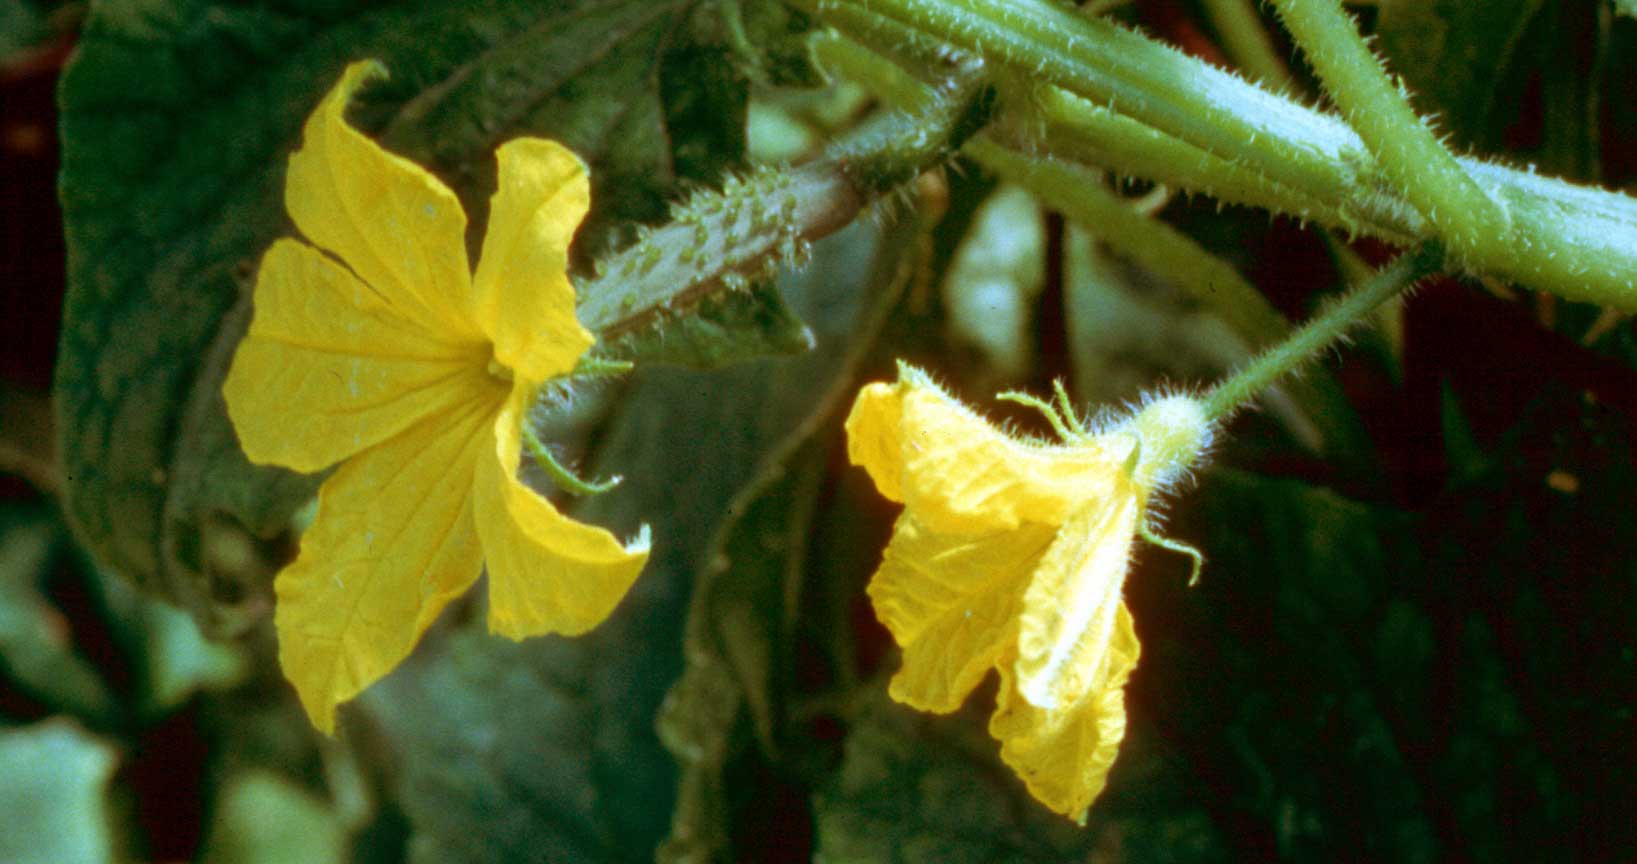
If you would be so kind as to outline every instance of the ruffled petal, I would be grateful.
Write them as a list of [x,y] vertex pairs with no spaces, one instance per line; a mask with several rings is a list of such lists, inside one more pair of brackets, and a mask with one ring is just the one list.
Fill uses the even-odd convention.
[[482,553],[473,521],[471,488],[475,466],[490,439],[487,425],[499,403],[478,400],[440,413],[344,463],[320,488],[318,516],[302,539],[298,560],[277,575],[275,620],[282,666],[317,729],[332,732],[336,707],[397,667],[446,605],[465,591],[481,573]]
[[491,201],[488,225],[474,281],[476,318],[494,342],[495,358],[525,380],[543,381],[570,371],[594,341],[575,316],[575,291],[567,275],[569,245],[589,206],[589,184],[586,168],[571,151],[551,140],[519,137],[498,148],[498,188]]
[[1106,665],[1116,629],[1116,618],[1142,503],[1135,485],[1126,480],[1124,489],[1108,499],[1090,502],[1064,524],[1050,550],[1043,556],[1023,595],[1016,666],[1019,692],[1035,706],[1048,709],[1077,702],[1098,684]]
[[490,631],[515,639],[553,633],[578,636],[605,620],[625,595],[648,559],[647,531],[632,545],[623,545],[606,529],[573,521],[517,477],[520,460],[520,420],[531,397],[531,388],[519,385],[494,423],[493,446],[480,461],[475,492],[475,513],[486,559],[491,603],[489,619]]
[[904,502],[929,527],[939,531],[974,533],[1014,528],[1025,522],[1059,525],[1083,502],[1110,492],[1135,439],[1123,434],[1103,436],[1070,446],[1040,445],[1013,440],[938,388],[919,372],[904,366],[899,383],[892,387],[876,383],[862,390],[847,423],[850,457],[869,471],[884,496]]
[[471,311],[470,272],[465,245],[466,216],[454,194],[423,168],[384,149],[346,123],[344,111],[353,93],[367,81],[387,75],[378,62],[364,61],[350,65],[305,125],[303,146],[290,158],[286,180],[286,207],[299,230],[318,247],[338,257],[401,316],[417,322],[431,338],[463,343],[482,340]]
[[996,711],[990,721],[990,733],[1001,742],[1001,759],[1023,779],[1031,794],[1047,806],[1083,825],[1090,806],[1106,786],[1108,774],[1115,760],[1126,729],[1124,687],[1141,653],[1129,611],[1122,602],[1116,607],[1110,652],[1096,685],[1082,699],[1055,709],[1038,708],[1021,695],[1009,663],[1000,663],[1001,680]]
[[987,535],[945,535],[922,525],[911,509],[900,516],[881,565],[868,588],[877,615],[903,649],[903,666],[890,682],[892,698],[921,710],[944,713],[955,710],[1008,648],[1017,631],[1016,614],[1029,576],[1052,542],[1054,531],[1050,526],[1025,525],[1011,531]]
[[311,247],[289,238],[276,242],[262,260],[254,293],[254,315],[248,334],[239,345],[223,388],[228,410],[244,450],[253,462],[277,464],[304,472],[318,471],[395,435],[431,414],[496,385],[484,371],[488,351],[480,344],[461,346],[429,340],[418,326],[397,315],[391,305],[338,264]]
[[875,382],[862,387],[845,422],[850,462],[866,469],[882,496],[901,504],[904,500],[902,488],[902,436],[900,424],[904,391],[901,385]]

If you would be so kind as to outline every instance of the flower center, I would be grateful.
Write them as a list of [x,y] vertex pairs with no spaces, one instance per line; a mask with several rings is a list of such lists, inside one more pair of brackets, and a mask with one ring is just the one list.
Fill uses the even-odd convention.
[[513,379],[513,371],[492,355],[487,364],[487,371],[490,376],[500,381],[510,383]]

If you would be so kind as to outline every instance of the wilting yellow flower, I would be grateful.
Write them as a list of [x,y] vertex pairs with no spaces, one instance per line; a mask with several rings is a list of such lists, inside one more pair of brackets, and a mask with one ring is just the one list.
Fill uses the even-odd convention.
[[1000,692],[989,730],[1001,743],[1001,758],[1021,776],[1032,794],[1052,809],[1080,821],[1104,785],[1125,729],[1123,687],[1141,651],[1122,592],[1132,542],[1141,531],[1150,492],[1185,467],[1203,445],[1209,429],[1196,403],[1182,396],[1157,401],[1137,417],[1099,433],[1087,432],[1076,418],[1037,401],[1066,438],[1062,445],[1020,441],[1002,433],[950,397],[918,371],[903,365],[897,384],[874,383],[861,390],[847,422],[851,460],[867,469],[883,495],[906,505],[869,590],[878,616],[903,648],[903,665],[889,684],[892,698],[921,710],[943,713],[955,710],[993,667],[1000,672]]
[[352,64],[306,123],[303,146],[289,160],[285,194],[287,211],[308,242],[282,238],[264,255],[255,285],[254,318],[223,387],[230,416],[249,458],[310,473],[341,463],[320,489],[318,511],[294,562],[276,576],[276,621],[282,666],[318,729],[332,731],[335,708],[399,665],[443,608],[470,587],[488,563],[491,630],[514,639],[548,633],[580,634],[603,620],[628,590],[647,558],[646,534],[627,547],[603,529],[572,521],[519,480],[520,425],[538,384],[570,372],[594,341],[574,316],[574,290],[565,273],[567,248],[590,203],[586,169],[571,152],[551,141],[521,137],[498,147],[498,184],[475,275],[467,265],[465,215],[453,192],[420,167],[386,151],[345,123],[344,109],[356,89],[385,72],[377,63]]

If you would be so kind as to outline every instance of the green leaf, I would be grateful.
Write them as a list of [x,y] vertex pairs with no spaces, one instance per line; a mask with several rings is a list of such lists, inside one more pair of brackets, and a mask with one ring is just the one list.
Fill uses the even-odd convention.
[[158,717],[179,707],[198,691],[224,689],[242,681],[249,670],[244,645],[207,641],[194,620],[176,607],[140,592],[122,580],[97,577],[103,597],[112,628],[138,666],[141,689],[137,707],[149,718]]
[[271,240],[290,231],[280,196],[286,155],[297,145],[299,125],[347,61],[376,56],[392,71],[392,80],[363,94],[356,121],[405,155],[427,164],[457,188],[478,231],[493,178],[493,146],[521,133],[555,137],[578,151],[593,168],[594,208],[575,249],[583,261],[610,245],[628,221],[659,219],[682,182],[711,182],[742,155],[745,86],[733,78],[725,47],[697,38],[696,0],[491,0],[463,5],[420,0],[372,3],[303,0],[275,5],[225,0],[113,0],[95,5],[61,86],[63,149],[62,197],[69,248],[69,287],[56,384],[68,509],[81,534],[103,563],[185,606],[213,630],[241,629],[266,605],[268,577],[289,553],[278,539],[318,479],[246,464],[226,419],[218,387],[248,319],[246,294],[257,258]]
[[1472,429],[1453,389],[1445,382],[1440,388],[1440,421],[1445,458],[1449,464],[1454,481],[1471,480],[1486,474],[1492,467]]
[[4,67],[12,58],[42,43],[53,34],[45,12],[35,3],[24,0],[0,0],[0,67]]
[[711,544],[706,567],[697,574],[684,642],[685,671],[667,696],[656,723],[661,740],[678,761],[682,773],[671,834],[657,856],[662,863],[719,860],[732,850],[733,802],[724,777],[729,761],[747,745],[741,728],[747,719],[765,757],[774,754],[781,731],[795,615],[791,602],[799,590],[824,457],[822,448],[809,444],[777,461],[729,507],[735,515]]
[[0,859],[15,864],[60,864],[64,862],[95,863],[113,861],[113,844],[105,791],[117,761],[112,747],[90,736],[68,721],[55,720],[18,730],[0,731],[0,802]]
[[1144,643],[1143,666],[1133,680],[1127,704],[1160,713],[1168,737],[1191,756],[1193,771],[1221,779],[1212,807],[1234,831],[1242,858],[1256,848],[1275,849],[1283,859],[1326,860],[1348,854],[1402,861],[1435,861],[1439,847],[1428,799],[1397,721],[1428,668],[1419,604],[1402,602],[1430,575],[1421,557],[1417,521],[1405,512],[1350,500],[1294,480],[1263,478],[1223,469],[1208,473],[1197,492],[1185,499],[1173,536],[1199,545],[1207,559],[1199,588],[1185,588],[1186,563],[1146,552],[1126,588]]
[[1409,86],[1419,111],[1439,115],[1439,125],[1456,133],[1460,141],[1467,145],[1491,143],[1486,129],[1502,78],[1513,58],[1528,26],[1542,7],[1544,0],[1486,0],[1480,4],[1459,0],[1385,0],[1378,5],[1377,36],[1392,71],[1401,76]]
[[762,356],[800,353],[813,348],[813,336],[804,323],[790,310],[773,282],[759,282],[743,290],[718,292],[683,314],[664,317],[650,327],[603,345],[598,351],[612,358],[631,360],[640,364],[667,364],[699,369],[709,369]]
[[717,4],[727,42],[735,47],[735,57],[746,75],[759,83],[774,87],[815,87],[824,83],[826,77],[817,65],[807,36],[814,26],[808,16],[776,0],[721,0]]
[[654,731],[654,719],[666,691],[680,672],[688,586],[705,570],[707,545],[744,486],[795,436],[803,436],[848,390],[858,353],[869,345],[895,292],[877,290],[881,273],[898,274],[904,246],[883,242],[872,225],[857,225],[816,246],[813,269],[786,276],[782,287],[792,306],[812,326],[818,349],[796,357],[764,359],[709,373],[658,367],[637,370],[588,473],[625,476],[618,489],[587,501],[575,514],[629,535],[643,522],[652,526],[653,553],[641,578],[614,615],[588,635],[573,639],[548,637],[517,644],[468,631],[425,645],[415,658],[359,700],[400,757],[396,772],[400,804],[415,826],[414,847],[423,860],[445,862],[530,860],[625,861],[649,859],[667,832],[677,772]]
[[1018,778],[998,760],[998,744],[985,733],[983,715],[991,706],[975,704],[948,718],[921,714],[877,695],[865,705],[849,729],[841,768],[816,798],[817,860],[839,864],[884,862],[913,864],[961,864],[965,862],[1055,862],[1111,859],[1132,862],[1209,862],[1230,860],[1206,810],[1194,799],[1199,782],[1175,756],[1162,752],[1146,730],[1128,736],[1104,793],[1082,829],[1029,798]]
[[96,721],[109,721],[118,711],[113,697],[96,668],[77,654],[64,614],[42,594],[42,584],[58,561],[62,526],[49,515],[13,509],[0,514],[0,668],[24,690],[54,708]]
[[233,777],[218,800],[203,859],[206,864],[280,864],[284,862],[339,863],[346,861],[344,828],[334,813],[283,777],[263,770],[249,770]]
[[1410,716],[1429,718],[1420,735],[1407,743],[1428,753],[1429,783],[1447,807],[1463,855],[1477,861],[1507,860],[1520,848],[1562,848],[1566,857],[1582,860],[1627,860],[1637,853],[1637,837],[1623,818],[1621,797],[1637,765],[1628,746],[1637,695],[1637,539],[1629,529],[1637,512],[1632,493],[1637,471],[1629,456],[1637,440],[1627,411],[1600,404],[1569,388],[1548,387],[1488,456],[1489,474],[1462,487],[1430,515],[1437,530],[1428,533],[1429,571],[1424,608],[1444,613],[1437,630],[1443,640],[1434,667],[1442,671]]
[[1019,804],[1017,782],[993,755],[997,745],[982,736],[981,723],[959,715],[949,719],[921,715],[878,696],[848,730],[844,761],[829,786],[816,797],[817,859],[842,864],[889,861],[916,864],[1010,861],[1054,861],[1084,859],[1095,838],[1041,809]]
[[1637,0],[1614,0],[1614,8],[1617,13],[1629,17],[1637,18]]

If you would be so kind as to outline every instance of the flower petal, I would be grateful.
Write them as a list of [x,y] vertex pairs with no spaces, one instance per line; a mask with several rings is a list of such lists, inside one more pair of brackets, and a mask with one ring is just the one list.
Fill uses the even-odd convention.
[[996,710],[990,722],[990,733],[1001,742],[1001,758],[1023,779],[1031,794],[1050,808],[1084,825],[1088,809],[1104,788],[1126,729],[1124,687],[1141,653],[1129,611],[1122,602],[1116,607],[1108,660],[1096,684],[1082,699],[1053,710],[1036,707],[1020,694],[1009,663],[1000,663],[1001,681]]
[[1090,502],[1064,524],[1050,550],[1043,556],[1023,595],[1016,667],[1019,691],[1036,707],[1052,708],[1077,702],[1103,677],[1116,627],[1116,618],[1142,501],[1135,485],[1126,479],[1124,490],[1102,501]]
[[442,609],[467,589],[481,572],[482,554],[473,522],[471,489],[474,467],[490,440],[487,426],[496,403],[475,400],[438,414],[346,462],[320,489],[318,516],[302,539],[299,558],[277,576],[275,622],[279,637],[281,665],[316,727],[327,733],[333,731],[335,708],[398,666]]
[[900,422],[903,410],[903,386],[875,381],[861,388],[845,423],[850,462],[866,469],[882,495],[890,500],[902,503],[904,499],[902,488],[902,434]]
[[306,123],[303,147],[290,157],[286,179],[285,204],[298,229],[320,248],[337,256],[399,314],[420,324],[431,338],[463,343],[482,339],[471,314],[470,272],[465,245],[466,217],[454,193],[419,165],[390,153],[346,123],[344,111],[353,93],[368,80],[387,75],[378,62],[364,61],[350,65]]
[[895,387],[875,383],[862,390],[847,423],[850,457],[869,471],[884,496],[904,502],[929,527],[939,531],[971,533],[1011,529],[1027,521],[1053,525],[1061,524],[1082,502],[1109,493],[1135,440],[1122,433],[1094,438],[1072,446],[1039,445],[1012,439],[939,389],[918,371],[905,366]]
[[868,589],[877,615],[903,649],[903,665],[890,684],[890,696],[920,710],[945,713],[955,710],[1008,648],[1016,632],[1016,613],[1029,576],[1052,542],[1054,531],[1050,526],[1028,524],[1014,530],[985,536],[942,534],[925,527],[910,510],[900,516],[882,562]]
[[572,152],[554,141],[519,137],[498,148],[498,188],[491,201],[488,225],[474,282],[476,320],[493,341],[496,359],[526,380],[542,381],[569,372],[594,341],[575,316],[575,291],[567,275],[569,245],[589,206],[589,184],[586,168]]
[[517,477],[520,459],[520,423],[533,389],[519,384],[494,424],[494,448],[480,461],[475,494],[477,523],[487,564],[491,603],[489,617],[490,630],[515,640],[550,633],[578,635],[597,625],[613,611],[637,577],[649,556],[646,532],[631,546],[622,545],[608,530],[571,520]]
[[456,404],[494,384],[484,370],[488,350],[481,345],[459,347],[428,339],[416,325],[396,315],[394,309],[338,263],[299,241],[286,238],[275,243],[264,257],[256,280],[253,321],[235,356],[223,388],[228,410],[246,453],[253,462],[277,464],[304,472],[318,471],[401,432],[438,409]]

